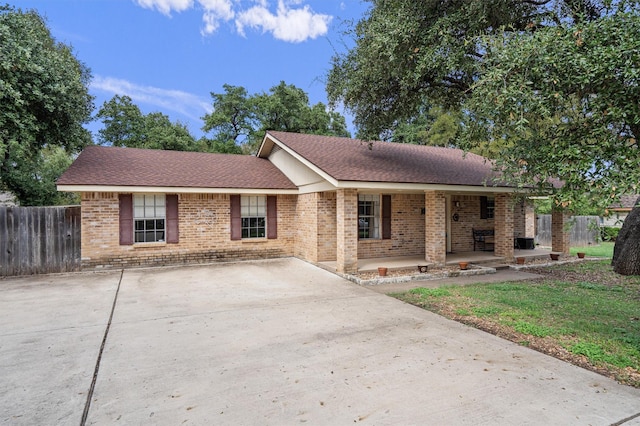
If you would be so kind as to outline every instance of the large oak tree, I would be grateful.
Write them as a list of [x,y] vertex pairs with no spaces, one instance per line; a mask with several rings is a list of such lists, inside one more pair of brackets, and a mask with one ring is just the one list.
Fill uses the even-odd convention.
[[55,41],[42,17],[35,11],[24,12],[7,6],[0,6],[0,188],[13,192],[22,205],[44,205],[60,202],[55,186],[55,178],[65,170],[68,161],[61,161],[61,147],[68,156],[77,152],[92,141],[90,133],[82,126],[90,120],[93,102],[88,90],[90,70],[74,56],[70,46]]
[[462,138],[458,143],[470,150],[482,147],[496,158],[506,177],[519,184],[547,186],[550,177],[566,183],[554,198],[565,207],[574,199],[589,192],[605,204],[613,197],[636,188],[640,175],[637,141],[640,124],[640,32],[638,2],[621,0],[454,0],[450,1],[370,0],[371,9],[352,31],[356,46],[334,57],[327,85],[330,103],[341,103],[354,113],[360,135],[375,138],[386,132],[402,130],[403,123],[415,121],[427,105],[440,105],[460,111],[466,119]]
[[[469,150],[481,147],[492,153],[502,177],[519,186],[533,186],[552,195],[556,207],[572,209],[587,194],[594,205],[607,206],[621,194],[637,192],[640,179],[640,156],[637,142],[640,137],[640,2],[631,0],[457,0],[446,1],[370,0],[371,9],[353,30],[354,47],[335,56],[327,85],[330,103],[341,103],[354,113],[359,132],[373,137],[397,129],[399,124],[416,118],[427,103],[458,109],[465,117],[460,145]],[[562,182],[562,186],[551,186],[550,181]]]
[[320,102],[310,106],[308,95],[301,89],[282,81],[267,92],[249,95],[246,89],[240,86],[224,85],[224,93],[211,93],[213,101],[213,112],[204,116],[204,131],[213,134],[208,140],[213,150],[224,152],[255,152],[267,130],[273,130],[335,136],[350,136],[343,116]]
[[98,131],[98,143],[105,145],[151,149],[158,149],[184,151],[195,151],[201,148],[198,144],[185,125],[179,122],[173,122],[164,113],[154,112],[144,115],[128,95],[116,95],[104,103],[95,117],[103,122],[103,128]]

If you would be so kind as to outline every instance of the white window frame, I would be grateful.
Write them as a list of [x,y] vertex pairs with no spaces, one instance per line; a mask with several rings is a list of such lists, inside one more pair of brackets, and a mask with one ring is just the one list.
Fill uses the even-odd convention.
[[267,197],[263,195],[254,196],[256,195],[241,195],[241,234],[242,239],[267,238]]
[[381,198],[380,194],[358,194],[358,239],[381,239]]
[[133,228],[134,236],[134,244],[147,243],[162,242],[166,241],[167,224],[166,219],[166,198],[165,194],[133,194],[133,212],[134,224]]

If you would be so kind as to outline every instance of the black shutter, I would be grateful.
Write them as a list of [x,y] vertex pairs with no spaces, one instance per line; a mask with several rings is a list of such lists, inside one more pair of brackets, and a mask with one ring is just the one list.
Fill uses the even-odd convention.
[[391,239],[391,195],[383,195],[382,198],[382,239]]

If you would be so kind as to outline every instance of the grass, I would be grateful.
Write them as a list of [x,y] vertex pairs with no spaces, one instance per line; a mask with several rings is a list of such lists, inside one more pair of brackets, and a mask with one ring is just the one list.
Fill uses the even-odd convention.
[[434,289],[417,289],[393,296],[397,298],[459,321],[476,326],[522,344],[615,378],[619,381],[640,388],[640,277],[622,277],[612,271],[607,260],[590,262],[579,262],[546,269],[545,278],[534,281],[471,285],[467,286],[450,286]]
[[615,243],[611,242],[603,242],[597,245],[591,245],[583,247],[572,247],[569,252],[574,255],[578,252],[582,252],[586,253],[586,256],[593,257],[600,257],[612,259],[613,253]]

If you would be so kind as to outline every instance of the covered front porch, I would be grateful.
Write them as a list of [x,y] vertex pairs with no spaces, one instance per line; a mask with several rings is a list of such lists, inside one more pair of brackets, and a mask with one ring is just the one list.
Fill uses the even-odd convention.
[[[419,265],[425,265],[429,263],[425,261],[424,256],[414,255],[416,256],[406,256],[386,257],[358,259],[357,273],[372,272],[377,271],[377,267],[385,267],[389,270],[415,269]],[[494,252],[478,251],[469,251],[471,252],[447,253],[446,256],[445,265],[455,265],[459,262],[464,261],[474,264],[494,265],[511,263],[510,260],[500,256],[496,256]],[[553,251],[549,248],[537,248],[532,250],[526,250],[514,249],[514,257],[524,257],[527,261],[537,259],[549,259],[549,254]],[[328,270],[337,271],[337,261],[318,262],[323,267]]]
[[[397,191],[385,194],[382,190],[378,192],[373,189],[363,190],[350,189],[339,189],[331,196],[324,194],[318,198],[317,233],[312,235],[313,247],[309,260],[345,274],[377,269],[382,266],[392,269],[415,267],[419,264],[442,266],[464,260],[474,263],[513,263],[516,257],[531,257],[548,256],[550,251],[530,250],[529,243],[533,244],[535,216],[532,203],[520,201],[510,189],[486,188],[483,193],[479,188],[470,188],[466,191],[425,190],[421,192]],[[565,212],[553,212],[552,251],[560,253],[568,253],[568,235],[563,228],[566,220]],[[321,238],[336,236],[335,242]],[[528,250],[519,250],[526,245]],[[475,240],[481,234],[480,241]]]

